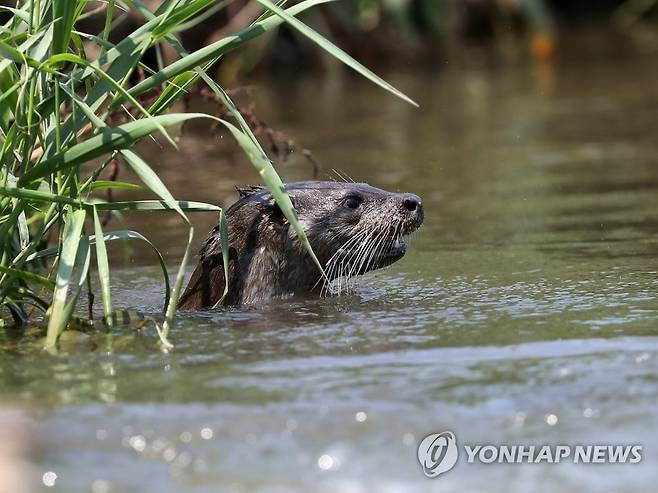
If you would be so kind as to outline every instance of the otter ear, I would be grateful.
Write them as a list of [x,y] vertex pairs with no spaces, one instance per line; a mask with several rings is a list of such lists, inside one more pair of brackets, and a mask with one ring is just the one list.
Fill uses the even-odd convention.
[[[272,197],[268,203],[268,212],[271,220],[283,224],[288,224],[288,221],[279,206]],[[290,198],[295,208],[295,204],[294,200],[291,196]]]
[[261,191],[266,187],[260,186],[251,186],[241,187],[235,186],[235,187],[241,198],[243,198],[252,195]]

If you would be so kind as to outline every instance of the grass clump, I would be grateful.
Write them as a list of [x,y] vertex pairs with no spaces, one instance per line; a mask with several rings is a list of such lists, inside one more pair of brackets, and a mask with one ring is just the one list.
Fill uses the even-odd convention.
[[[188,227],[187,247],[171,287],[162,255],[152,246],[162,266],[165,281],[164,320],[159,330],[161,341],[166,348],[195,230],[186,214],[197,211],[218,212],[225,238],[226,228],[220,207],[210,204],[176,200],[155,172],[133,148],[138,141],[155,133],[177,147],[167,130],[193,118],[217,119],[228,129],[251,160],[302,240],[306,238],[274,167],[238,110],[223,89],[205,72],[226,53],[285,22],[361,74],[405,100],[409,99],[296,18],[297,14],[326,0],[306,0],[288,7],[285,1],[258,0],[264,13],[244,30],[188,54],[177,37],[183,30],[193,28],[209,14],[223,8],[231,2],[165,0],[152,12],[140,1],[107,0],[104,27],[100,33],[82,32],[78,24],[89,12],[88,0],[27,0],[12,8],[0,7],[12,16],[0,29],[0,306],[4,324],[25,324],[36,311],[48,317],[46,349],[54,350],[59,336],[73,318],[76,301],[90,274],[91,252],[94,248],[106,324],[111,328],[114,317],[106,243],[118,239],[148,240],[135,230],[106,231],[99,215],[121,210],[157,211],[168,210],[178,214]],[[232,123],[203,113],[172,113],[167,111],[194,84],[206,84],[232,116]],[[154,200],[107,202],[98,194],[109,188],[149,190]],[[135,173],[141,183],[126,183],[101,179],[113,160],[120,159]],[[142,15],[145,22],[114,45],[110,35],[132,9]],[[157,55],[158,67],[150,68],[142,62],[146,53],[154,48],[159,56],[164,45],[172,46],[180,58],[166,66]],[[137,73],[146,74],[135,83]]]

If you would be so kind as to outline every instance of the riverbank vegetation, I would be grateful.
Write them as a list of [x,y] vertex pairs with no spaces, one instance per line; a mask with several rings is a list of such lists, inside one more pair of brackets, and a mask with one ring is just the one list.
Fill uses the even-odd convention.
[[[151,245],[163,271],[164,300],[163,317],[157,328],[163,347],[170,347],[168,340],[189,257],[194,230],[187,214],[194,212],[216,213],[225,239],[227,232],[221,209],[213,204],[176,200],[151,166],[132,148],[140,139],[152,138],[173,151],[176,146],[175,132],[185,120],[203,118],[220,123],[231,133],[260,174],[300,237],[305,238],[288,197],[281,189],[281,181],[267,155],[226,92],[206,73],[221,57],[282,24],[317,45],[382,88],[408,102],[412,101],[302,22],[296,16],[328,0],[306,0],[290,6],[283,1],[258,0],[259,12],[243,27],[189,53],[180,41],[181,36],[233,2],[164,0],[152,11],[140,1],[102,1],[103,27],[97,32],[85,28],[85,20],[99,11],[88,1],[30,0],[13,7],[0,7],[9,19],[0,26],[0,305],[4,326],[22,326],[33,320],[47,321],[46,349],[56,351],[58,338],[71,322],[89,325],[93,310],[83,316],[78,308],[80,293],[92,288],[91,275],[98,275],[104,318],[98,325],[111,330],[116,316],[110,289],[111,272],[107,252],[111,241],[125,239],[150,242],[137,231],[110,229],[108,214],[136,212],[145,214],[176,213],[188,226],[187,247],[170,286],[164,257]],[[171,111],[174,106],[194,85],[203,84],[227,110],[225,120],[208,114]],[[115,202],[108,199],[107,192],[114,189],[149,191],[153,199]],[[112,170],[119,163],[131,169],[138,182],[114,181]],[[136,28],[117,39],[113,34],[128,19],[142,19]],[[144,62],[146,55],[155,54],[155,65]],[[163,57],[164,50],[176,57]]]

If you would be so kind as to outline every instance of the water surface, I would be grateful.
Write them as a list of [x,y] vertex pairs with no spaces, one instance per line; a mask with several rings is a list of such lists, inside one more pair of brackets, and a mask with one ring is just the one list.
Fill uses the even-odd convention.
[[[356,79],[302,79],[274,87],[256,86],[255,98],[260,117],[311,150],[325,168],[319,178],[327,179],[332,168],[377,186],[422,195],[427,219],[406,257],[389,269],[365,276],[354,295],[339,298],[290,300],[263,306],[181,314],[172,338],[177,348],[169,354],[158,353],[152,331],[135,338],[128,328],[109,341],[102,337],[71,345],[63,355],[49,358],[26,345],[8,343],[0,362],[0,384],[34,441],[31,473],[38,483],[46,470],[58,474],[53,491],[173,492],[334,491],[647,492],[658,485],[658,154],[658,69],[647,59],[630,58],[613,65],[594,62],[565,64],[552,75],[539,76],[526,68],[487,72],[450,69],[438,74],[389,74],[388,78],[421,103],[420,111]],[[639,465],[469,465],[462,462],[439,480],[425,480],[416,461],[416,445],[426,434],[452,429],[461,443],[558,444],[641,443],[645,449]],[[187,129],[177,154],[148,143],[142,149],[177,197],[227,204],[236,198],[231,186],[259,182],[237,148],[217,144],[218,138],[195,126]],[[126,262],[119,247],[113,285],[116,304],[158,314],[163,286],[150,253],[135,246]],[[128,225],[148,234],[173,262],[180,257],[186,233],[175,216],[127,216]],[[278,169],[287,181],[313,178],[312,168],[298,151]],[[196,217],[199,242],[216,217]]]

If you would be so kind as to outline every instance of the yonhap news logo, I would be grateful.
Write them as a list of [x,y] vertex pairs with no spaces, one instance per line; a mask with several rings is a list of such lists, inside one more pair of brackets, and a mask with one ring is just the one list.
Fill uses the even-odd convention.
[[[466,464],[478,463],[485,464],[558,464],[564,462],[579,464],[635,464],[642,461],[643,446],[639,444],[551,445],[546,444],[538,445],[516,444],[510,445],[477,444],[473,445],[464,444],[462,448]],[[460,453],[455,434],[451,430],[427,435],[419,444],[417,454],[423,473],[429,478],[434,478],[451,470],[457,463]]]
[[433,478],[453,468],[458,459],[458,451],[455,434],[450,431],[446,431],[436,434],[431,434],[424,438],[419,445],[418,450],[418,459],[423,469],[424,474],[428,477]]

